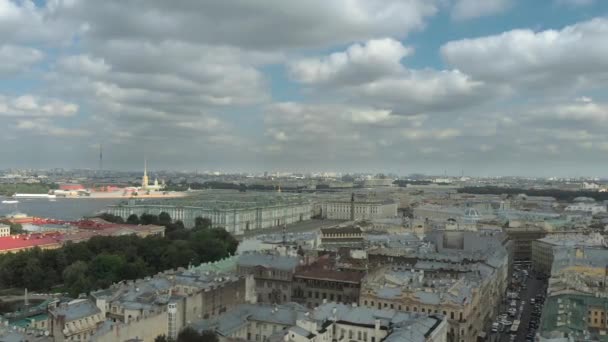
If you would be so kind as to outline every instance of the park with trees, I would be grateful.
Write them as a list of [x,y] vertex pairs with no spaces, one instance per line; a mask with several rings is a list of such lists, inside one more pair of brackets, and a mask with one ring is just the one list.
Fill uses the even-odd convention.
[[[234,254],[239,242],[224,229],[211,227],[211,223],[208,219],[199,217],[195,221],[195,227],[187,230],[181,221],[173,221],[166,212],[157,216],[148,214],[128,218],[126,223],[139,224],[158,224],[166,227],[165,236],[149,236],[144,238],[133,235],[110,237],[98,236],[84,242],[74,243],[69,242],[61,248],[48,250],[36,248],[20,252],[0,255],[0,289],[15,288],[20,289],[27,288],[32,291],[62,291],[74,296],[97,289],[105,288],[118,281],[136,279],[152,275],[165,270],[219,260]],[[102,215],[103,219],[122,224],[122,218]]]

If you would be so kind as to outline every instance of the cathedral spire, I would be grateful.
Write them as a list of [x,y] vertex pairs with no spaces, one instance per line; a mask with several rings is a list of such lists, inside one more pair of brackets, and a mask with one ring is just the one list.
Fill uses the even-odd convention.
[[141,188],[144,190],[148,188],[149,184],[147,172],[147,160],[145,157],[144,162],[144,175],[143,173]]

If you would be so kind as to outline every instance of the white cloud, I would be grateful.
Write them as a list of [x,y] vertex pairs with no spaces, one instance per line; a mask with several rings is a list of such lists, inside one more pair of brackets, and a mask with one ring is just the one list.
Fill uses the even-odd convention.
[[40,50],[32,48],[13,45],[2,45],[0,48],[0,75],[10,75],[25,71],[30,67],[43,59],[44,55]]
[[292,63],[290,67],[292,76],[303,84],[319,88],[319,92],[323,97],[328,93],[335,92],[346,97],[348,101],[354,101],[359,104],[376,107],[389,108],[393,113],[410,115],[428,112],[447,111],[469,106],[482,101],[491,90],[484,86],[483,82],[476,81],[467,75],[457,70],[436,70],[432,69],[414,70],[406,68],[401,62],[402,58],[411,53],[412,49],[393,39],[371,40],[364,44],[353,44],[343,52],[334,53],[326,57],[310,58]]
[[69,8],[75,1],[63,1],[57,0],[45,2],[40,5],[35,4],[32,0],[22,0],[18,1],[6,0],[0,0],[0,41],[18,43],[66,44],[74,35],[79,34],[82,30],[81,23],[73,22],[59,12],[60,8],[63,9]]
[[466,20],[486,16],[495,15],[505,11],[511,6],[511,0],[456,0],[453,6],[451,14],[452,18],[456,20]]
[[440,48],[442,55],[448,64],[477,79],[492,82],[506,83],[517,89],[521,86],[567,87],[573,89],[601,84],[608,78],[608,45],[605,40],[608,35],[608,19],[599,18],[566,27],[560,30],[548,30],[537,32],[527,29],[512,30],[498,35],[449,42]]
[[438,11],[437,0],[339,0],[335,1],[313,0],[293,3],[280,0],[253,2],[246,0],[224,1],[211,1],[185,0],[178,3],[159,0],[137,0],[128,2],[118,1],[78,1],[69,6],[59,5],[55,10],[76,21],[87,23],[86,35],[97,40],[104,41],[136,36],[154,42],[177,40],[200,44],[227,45],[256,49],[270,49],[300,47],[321,47],[384,36],[404,36],[409,32],[423,28],[427,19]]
[[427,130],[421,129],[404,129],[401,134],[406,138],[410,140],[443,140],[450,139],[461,136],[463,134],[460,130],[452,128],[447,128],[443,129],[431,129]]
[[77,114],[79,107],[77,104],[71,103],[56,99],[48,98],[41,98],[37,96],[27,94],[16,97],[11,97],[3,95],[0,95],[0,116],[17,117],[70,117]]
[[102,58],[94,58],[89,55],[73,55],[71,56],[67,56],[60,59],[57,64],[64,70],[68,72],[78,74],[82,74],[88,76],[100,76],[102,77],[112,69]]
[[298,61],[290,64],[290,72],[293,78],[302,83],[308,84],[329,83],[341,82],[346,83],[361,83],[402,71],[401,59],[412,53],[413,49],[405,46],[401,43],[391,38],[371,40],[363,44],[353,44],[343,52],[337,52],[322,58],[311,58]]
[[79,128],[68,128],[62,127],[55,125],[47,119],[33,119],[29,120],[19,120],[16,125],[16,129],[24,131],[29,131],[35,134],[46,135],[56,137],[82,137],[90,135],[90,132],[87,130]]

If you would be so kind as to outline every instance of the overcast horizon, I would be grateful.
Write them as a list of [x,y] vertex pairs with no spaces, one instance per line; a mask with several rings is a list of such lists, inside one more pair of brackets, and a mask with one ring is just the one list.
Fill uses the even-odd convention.
[[417,0],[255,1],[168,1],[0,0],[0,124],[5,128],[0,147],[0,168],[97,168],[99,144],[103,144],[105,169],[139,170],[146,155],[155,169],[239,172],[311,171],[420,173],[480,176],[608,176],[605,157],[608,147],[608,0]]

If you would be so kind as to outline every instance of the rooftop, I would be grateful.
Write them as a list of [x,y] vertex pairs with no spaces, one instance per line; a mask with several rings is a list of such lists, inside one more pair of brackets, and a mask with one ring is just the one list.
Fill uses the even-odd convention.
[[61,304],[55,309],[51,310],[51,314],[55,316],[65,316],[66,323],[67,322],[95,315],[101,313],[101,310],[91,301],[87,299],[78,299],[70,302]]
[[216,210],[243,209],[301,204],[305,204],[309,203],[308,199],[302,195],[298,194],[292,194],[268,192],[243,192],[223,190],[205,190],[192,196],[167,199],[140,199],[120,202],[117,206],[128,206],[132,205],[151,206],[171,206],[201,208]]
[[266,268],[273,268],[281,270],[292,271],[298,266],[300,262],[298,258],[278,255],[273,254],[251,253],[246,253],[239,256],[238,263],[239,266],[251,267],[252,266],[262,266]]
[[570,234],[555,234],[549,235],[539,240],[539,241],[556,246],[569,247],[608,247],[605,238],[600,234],[592,234],[588,235],[576,233]]

